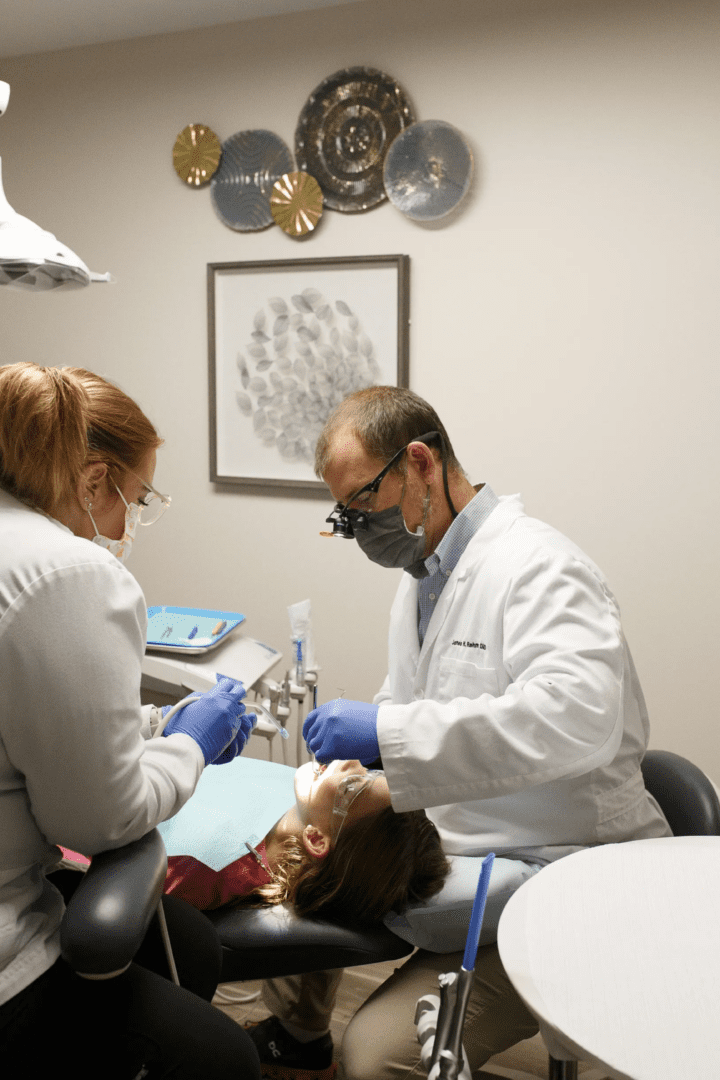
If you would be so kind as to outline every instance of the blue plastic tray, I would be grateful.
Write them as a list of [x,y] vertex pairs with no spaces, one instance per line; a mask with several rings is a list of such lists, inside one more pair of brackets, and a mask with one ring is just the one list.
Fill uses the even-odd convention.
[[245,616],[241,613],[210,609],[203,609],[163,606],[148,607],[147,647],[159,651],[167,651],[195,655],[206,653],[222,642],[232,630],[245,620]]

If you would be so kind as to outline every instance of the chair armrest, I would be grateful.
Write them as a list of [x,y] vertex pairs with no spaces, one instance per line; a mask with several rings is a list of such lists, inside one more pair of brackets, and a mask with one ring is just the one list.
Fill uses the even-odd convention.
[[701,769],[689,760],[670,751],[648,750],[645,755],[641,767],[646,788],[659,804],[675,836],[696,835],[720,835],[720,802],[713,783]]
[[68,904],[60,926],[61,955],[75,972],[89,978],[110,978],[124,971],[132,961],[143,940],[161,897],[167,869],[167,857],[161,836],[156,829],[139,839],[122,847],[96,855]]

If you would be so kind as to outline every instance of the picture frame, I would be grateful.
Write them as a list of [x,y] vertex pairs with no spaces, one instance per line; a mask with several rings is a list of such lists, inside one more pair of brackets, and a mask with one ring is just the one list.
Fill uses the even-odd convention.
[[215,263],[207,264],[209,389],[210,480],[213,484],[301,493],[328,492],[313,472],[314,445],[328,415],[346,395],[369,384],[409,385],[409,255],[365,256]]

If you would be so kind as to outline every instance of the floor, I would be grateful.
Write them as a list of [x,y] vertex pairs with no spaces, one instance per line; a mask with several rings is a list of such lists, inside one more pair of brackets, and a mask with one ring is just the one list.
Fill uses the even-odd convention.
[[[332,1022],[331,1029],[339,1065],[336,1080],[344,1080],[340,1050],[343,1032],[350,1018],[375,987],[390,975],[395,966],[393,961],[346,970]],[[493,1058],[476,1075],[476,1080],[481,1080],[484,1075],[501,1077],[505,1080],[546,1080],[548,1073],[548,1057],[539,1035]],[[238,1023],[263,1019],[268,1013],[261,999],[242,1003],[227,1003],[223,998],[236,995],[249,996],[259,989],[261,983],[222,984],[214,1003]],[[584,1063],[579,1063],[578,1074],[584,1080],[607,1080],[605,1071]]]

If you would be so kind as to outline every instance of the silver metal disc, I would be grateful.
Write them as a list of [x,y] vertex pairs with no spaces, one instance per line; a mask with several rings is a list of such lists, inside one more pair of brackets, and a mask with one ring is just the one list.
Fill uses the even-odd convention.
[[397,136],[387,152],[384,167],[384,185],[389,199],[405,215],[414,220],[435,220],[451,212],[462,200],[470,187],[474,166],[472,154],[467,142],[458,130],[445,121],[429,120],[412,124]]
[[270,131],[261,129],[238,132],[223,143],[221,164],[211,181],[211,196],[216,213],[227,227],[242,231],[252,231],[262,229],[274,223],[269,200],[274,183],[284,174],[293,171],[294,165],[291,152],[283,140]]

